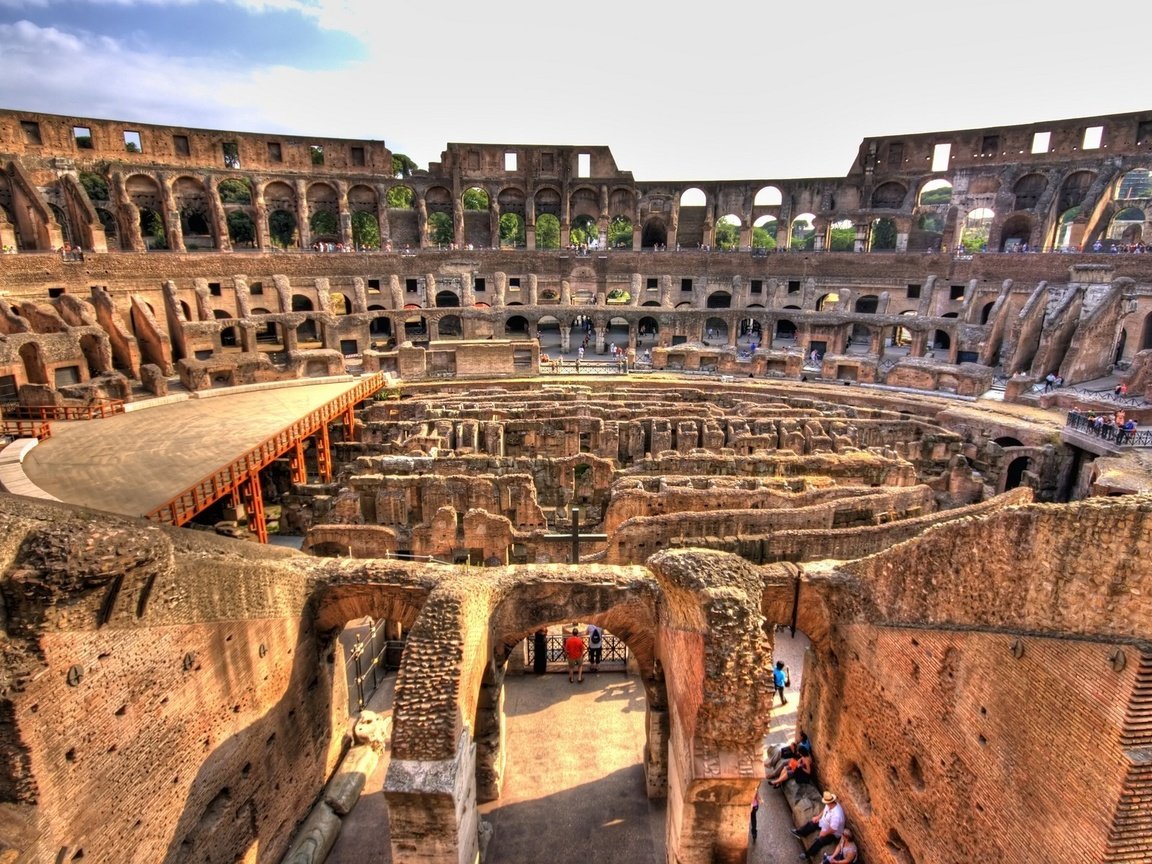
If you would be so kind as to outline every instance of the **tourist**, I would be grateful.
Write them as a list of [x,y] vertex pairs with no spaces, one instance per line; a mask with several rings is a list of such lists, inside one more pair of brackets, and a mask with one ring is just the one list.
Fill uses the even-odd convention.
[[767,778],[772,788],[780,788],[789,780],[794,780],[799,783],[809,781],[813,778],[813,756],[809,753],[791,757],[776,776]]
[[1044,392],[1046,393],[1051,391],[1055,381],[1055,374],[1051,372],[1046,376],[1045,381]]
[[812,834],[818,834],[806,851],[800,854],[800,859],[806,859],[818,850],[838,842],[845,828],[846,818],[842,807],[838,802],[835,794],[827,790],[822,795],[823,811],[799,828],[793,829],[791,833],[798,838],[804,838]]
[[758,787],[753,796],[750,811],[750,831],[753,842],[757,840],[758,832],[757,818],[760,802],[759,790]]
[[573,673],[577,675],[575,680],[577,684],[583,682],[583,667],[584,643],[577,628],[573,627],[570,634],[566,639],[564,645],[565,655],[567,660],[569,684],[574,682]]
[[601,628],[594,624],[589,624],[586,631],[588,639],[588,646],[589,666],[591,673],[598,673],[598,668],[602,658],[602,650],[603,634]]
[[831,855],[826,854],[823,858],[823,864],[849,864],[858,860],[858,851],[850,828],[844,827],[839,843]]
[[776,661],[775,666],[772,672],[774,683],[775,695],[779,695],[781,701],[781,705],[786,705],[787,701],[785,694],[785,687],[790,686],[790,671],[783,661]]
[[1127,442],[1133,440],[1137,425],[1135,419],[1129,418],[1124,423],[1119,429],[1118,427],[1116,443],[1119,445]]
[[1127,384],[1124,382],[1119,382],[1114,389],[1114,395],[1116,396],[1123,397],[1127,395]]

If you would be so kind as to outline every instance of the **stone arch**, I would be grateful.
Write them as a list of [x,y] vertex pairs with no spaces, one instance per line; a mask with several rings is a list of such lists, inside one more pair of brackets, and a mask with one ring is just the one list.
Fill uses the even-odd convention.
[[917,197],[917,205],[924,206],[947,205],[951,200],[953,189],[953,183],[943,178],[935,178],[923,184]]
[[448,289],[437,292],[435,296],[435,306],[438,308],[453,308],[461,306],[460,298],[456,292]]
[[811,250],[815,248],[815,238],[816,234],[815,217],[813,213],[807,212],[798,215],[792,221],[790,225],[788,248],[795,250]]
[[1147,350],[1152,349],[1152,311],[1145,316],[1142,332],[1141,345],[1141,350]]
[[183,175],[176,178],[171,185],[172,194],[179,217],[185,247],[190,250],[195,249],[214,248],[218,245],[209,194],[203,183],[197,178]]
[[666,245],[668,237],[667,227],[661,217],[651,216],[644,223],[641,235],[641,246],[645,249],[651,249],[657,246]]
[[879,185],[873,192],[871,198],[871,208],[876,209],[901,209],[908,191],[905,186],[894,181],[889,181]]
[[1018,214],[1008,218],[1004,223],[1001,232],[1000,251],[1017,251],[1030,242],[1034,222],[1032,218],[1025,214]]
[[778,206],[782,204],[782,194],[780,189],[772,184],[761,188],[757,192],[754,201],[754,206]]
[[731,308],[732,304],[732,297],[729,291],[723,290],[719,290],[713,292],[707,296],[706,303],[706,308],[713,309],[722,309]]
[[1138,168],[1125,173],[1116,184],[1116,192],[1114,198],[1118,200],[1147,199],[1152,197],[1152,170],[1145,168]]
[[1024,473],[1031,467],[1031,460],[1029,456],[1023,455],[1014,459],[1006,466],[1004,476],[1004,487],[1003,491],[1008,491],[1022,485],[1024,480]]
[[438,336],[442,338],[447,337],[452,337],[459,338],[463,335],[462,320],[459,315],[446,315],[441,317],[437,323],[437,328]]
[[857,297],[854,304],[854,312],[861,314],[875,314],[878,308],[879,298],[877,295],[862,295]]
[[515,315],[508,318],[505,323],[504,330],[504,335],[509,336],[514,336],[522,338],[528,338],[529,332],[529,321],[525,316]]
[[1039,173],[1031,173],[1023,176],[1013,185],[1014,201],[1013,210],[1031,210],[1035,208],[1041,196],[1048,186],[1048,179]]

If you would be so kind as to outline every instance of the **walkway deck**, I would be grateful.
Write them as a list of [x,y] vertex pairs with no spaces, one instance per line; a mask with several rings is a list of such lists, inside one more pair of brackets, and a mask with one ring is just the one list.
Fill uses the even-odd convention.
[[130,516],[141,516],[160,506],[207,475],[233,461],[297,419],[327,403],[360,384],[357,379],[190,399],[92,421],[53,422],[52,437],[28,452],[22,464],[29,479],[41,489],[63,501]]

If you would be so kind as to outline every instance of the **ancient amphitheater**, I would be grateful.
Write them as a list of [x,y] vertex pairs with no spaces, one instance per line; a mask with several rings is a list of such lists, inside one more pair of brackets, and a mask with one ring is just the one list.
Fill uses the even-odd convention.
[[[645,699],[642,796],[667,800],[663,847],[675,864],[749,861],[748,804],[758,786],[773,693],[769,658],[780,626],[809,637],[799,719],[816,743],[820,783],[837,789],[866,861],[917,864],[982,861],[1146,862],[1152,857],[1152,254],[1152,113],[864,139],[844,177],[645,182],[618,168],[608,147],[448,144],[438,163],[409,171],[381,141],[314,140],[0,110],[0,389],[7,445],[0,456],[4,668],[0,696],[0,862],[322,862],[384,752],[388,828],[362,860],[472,864],[487,833],[477,805],[500,799],[506,768],[505,679],[522,673],[533,633],[574,621],[598,623],[625,645]],[[391,717],[349,729],[350,663],[340,632],[370,615],[399,658]],[[301,537],[305,554],[273,546],[280,534]]]

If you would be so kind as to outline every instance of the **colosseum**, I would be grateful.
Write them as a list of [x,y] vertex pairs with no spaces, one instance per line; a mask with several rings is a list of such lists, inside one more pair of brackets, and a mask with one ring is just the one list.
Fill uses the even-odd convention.
[[[783,784],[795,825],[819,813],[820,789],[835,789],[864,861],[915,864],[1043,859],[1054,864],[1148,864],[1152,850],[1152,249],[1152,112],[864,139],[843,177],[682,182],[638,181],[602,146],[452,143],[425,169],[379,142],[183,128],[0,109],[0,352],[3,677],[0,681],[0,863],[375,861],[420,864],[503,862],[498,805],[518,767],[509,694],[535,671],[563,671],[562,628],[602,627],[641,714],[634,798],[659,814],[658,860],[679,864],[784,860],[749,839],[749,803],[763,784],[766,743],[781,742],[772,660],[798,633],[807,639],[791,732],[811,735],[815,778]],[[388,709],[373,711],[363,663],[390,676]],[[333,851],[371,805],[379,813],[350,858]]]

